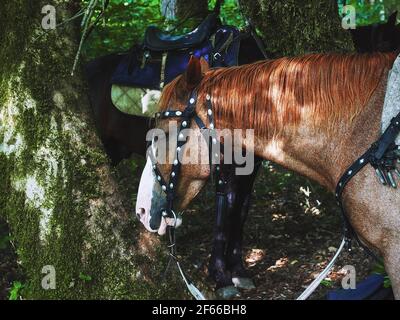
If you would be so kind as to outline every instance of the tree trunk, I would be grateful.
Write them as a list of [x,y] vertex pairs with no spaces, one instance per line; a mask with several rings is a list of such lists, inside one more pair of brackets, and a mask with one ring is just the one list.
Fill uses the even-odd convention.
[[302,55],[307,53],[342,52],[354,51],[354,49],[349,32],[345,31],[341,26],[337,2],[332,0],[314,0],[310,1],[296,0],[275,1],[271,0],[242,0],[241,3],[243,7],[245,14],[249,16],[257,28],[261,31],[266,48],[272,58],[284,56],[291,56]]
[[[184,291],[179,283],[179,291],[170,280],[168,288],[159,285],[166,257],[157,237],[150,235],[137,223],[132,209],[133,203],[127,199],[112,170],[96,135],[84,84],[79,73],[75,77],[70,76],[79,34],[78,29],[71,24],[45,34],[41,28],[42,6],[46,2],[36,1],[0,1],[0,13],[8,15],[0,19],[0,133],[0,216],[8,222],[20,263],[27,278],[22,296],[28,299],[47,298],[77,299],[98,298],[114,299],[119,298],[182,298]],[[58,23],[73,15],[77,11],[63,0],[54,0]],[[53,275],[46,266],[54,266],[55,277],[42,282],[44,276]]]
[[189,17],[195,17],[200,20],[207,16],[208,12],[208,1],[206,0],[176,0],[176,6],[177,10],[176,11],[178,20],[179,19],[186,19]]

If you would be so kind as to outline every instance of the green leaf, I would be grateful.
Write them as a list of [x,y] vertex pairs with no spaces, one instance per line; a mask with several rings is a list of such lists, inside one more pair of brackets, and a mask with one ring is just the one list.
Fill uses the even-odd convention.
[[19,300],[17,299],[21,296],[20,291],[24,288],[24,284],[23,284],[19,281],[15,281],[14,280],[13,285],[10,291],[9,300]]
[[386,273],[384,265],[381,263],[377,263],[373,268],[373,273],[384,275],[386,275]]
[[331,280],[327,280],[325,279],[321,281],[321,285],[322,285],[326,287],[331,288],[333,286],[333,282]]
[[384,281],[384,288],[388,288],[392,287],[391,282],[389,276],[385,276]]
[[79,278],[84,281],[87,282],[91,281],[92,279],[93,278],[89,275],[86,275],[81,272],[79,275]]

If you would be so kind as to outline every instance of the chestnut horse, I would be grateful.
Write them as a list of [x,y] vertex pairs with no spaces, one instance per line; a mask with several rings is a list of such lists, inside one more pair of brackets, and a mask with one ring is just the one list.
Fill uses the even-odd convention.
[[[153,126],[153,119],[125,114],[113,106],[110,95],[111,87],[111,77],[120,62],[127,54],[112,54],[92,60],[86,67],[86,72],[88,79],[90,99],[92,104],[95,122],[101,139],[113,165],[118,164],[122,159],[130,157],[132,153],[141,155],[145,155],[146,143],[145,139],[147,131]],[[243,266],[242,257],[243,227],[247,216],[251,192],[260,162],[258,161],[252,176],[235,176],[235,165],[223,165],[222,170],[223,177],[227,184],[217,187],[217,193],[226,194],[226,210],[222,210],[217,202],[216,222],[214,232],[213,248],[209,265],[209,274],[216,283],[218,288],[229,287],[223,295],[235,294],[231,287],[232,283],[231,278],[236,276],[247,277]],[[386,24],[373,26],[361,27],[351,31],[356,48],[360,51],[385,51],[397,48],[399,41],[399,27],[394,25],[396,14],[393,14]],[[241,39],[241,49],[239,53],[239,63],[244,64],[253,62],[264,58],[252,37]]]
[[[210,128],[209,113],[205,106],[207,99],[211,99],[216,129],[254,129],[254,142],[244,139],[235,142],[238,146],[263,158],[274,162],[316,181],[333,193],[339,179],[346,169],[380,137],[382,111],[388,74],[397,55],[390,53],[376,53],[371,54],[314,54],[301,57],[265,61],[239,67],[206,71],[205,62],[192,58],[185,74],[178,77],[164,89],[160,103],[161,110],[184,110],[195,83],[197,95],[195,109],[199,118]],[[395,296],[400,299],[400,194],[398,190],[383,186],[375,176],[374,169],[368,165],[350,181],[343,193],[343,202],[349,221],[363,243],[377,251],[383,256],[386,269],[391,280]],[[184,210],[205,185],[211,170],[208,164],[188,164],[182,161],[178,183],[174,189],[175,195],[174,210]],[[147,221],[143,216],[154,214],[167,207],[167,199],[156,178],[149,158],[142,175],[136,207],[142,217],[141,222]],[[192,121],[190,125],[191,133],[183,148],[183,158],[189,156],[186,151],[199,150],[199,157],[208,157],[208,143],[197,138],[201,135],[196,122]],[[164,180],[168,181],[174,164],[165,163],[156,165]],[[159,121],[157,128],[167,131],[171,121],[180,120],[167,118]],[[162,140],[153,141],[151,149],[162,152]],[[165,140],[177,141],[176,135],[170,133]],[[167,154],[172,153],[167,144],[164,149]]]

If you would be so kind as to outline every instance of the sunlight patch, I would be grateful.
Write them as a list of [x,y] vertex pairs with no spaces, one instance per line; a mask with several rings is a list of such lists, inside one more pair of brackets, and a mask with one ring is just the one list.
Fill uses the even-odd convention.
[[[47,236],[50,234],[50,223],[53,211],[52,209],[41,208],[40,210],[42,214],[41,215],[39,225],[39,237],[41,241],[45,241]],[[57,234],[59,235],[59,231]]]
[[26,179],[26,187],[25,192],[27,199],[27,201],[29,201],[35,206],[33,207],[39,208],[42,204],[44,201],[45,191],[43,187],[41,187],[35,177],[31,176]]
[[275,265],[270,266],[267,270],[270,271],[276,271],[278,269],[286,267],[288,265],[289,259],[286,257],[284,257],[277,260],[276,259]]
[[4,107],[0,112],[0,132],[3,136],[3,141],[0,141],[0,152],[8,156],[12,154],[19,154],[22,149],[23,143],[23,138],[20,134],[15,132],[16,126],[16,117],[19,113],[19,111],[14,100],[15,99],[10,98]]
[[261,249],[252,249],[248,254],[245,260],[249,267],[250,267],[254,266],[264,258],[266,253],[265,250]]
[[59,91],[55,91],[53,95],[53,101],[57,108],[61,109],[61,110],[65,108],[65,102],[64,97]]
[[19,134],[15,135],[15,138],[12,131],[6,131],[4,134],[4,138],[2,143],[0,143],[0,153],[2,153],[6,155],[6,156],[10,156],[12,154],[18,154],[19,152],[22,148],[23,144],[23,140],[21,135]]
[[[40,185],[36,177],[34,176],[28,176],[25,181],[25,191],[26,199],[25,204],[33,207],[40,210],[41,213],[39,225],[39,238],[43,241],[45,241],[46,237],[50,232],[50,223],[53,212],[53,209],[45,205],[46,197],[46,192],[44,187]],[[21,180],[14,185],[17,187],[22,187],[23,185]]]

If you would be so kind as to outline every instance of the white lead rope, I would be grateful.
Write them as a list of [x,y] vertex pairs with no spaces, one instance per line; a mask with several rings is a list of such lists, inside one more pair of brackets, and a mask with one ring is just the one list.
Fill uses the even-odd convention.
[[181,275],[183,280],[185,283],[189,291],[196,300],[206,300],[206,299],[199,289],[190,281],[188,280],[179,263],[177,259],[176,262],[175,260],[176,264]]
[[[320,284],[327,276],[334,265],[336,261],[344,247],[347,239],[343,237],[342,241],[336,253],[329,263],[325,268],[318,276],[304,291],[296,300],[306,300],[317,288]],[[177,266],[181,276],[187,288],[193,297],[197,300],[206,300],[205,296],[202,293],[186,276],[180,265],[180,264],[176,256],[171,252],[170,255],[172,256],[169,258],[174,260]],[[175,224],[173,227],[174,229],[176,226],[177,217],[174,211],[171,210],[174,216]],[[168,264],[166,272],[169,268],[171,260]],[[174,242],[171,246],[175,246]]]
[[[175,237],[171,239],[170,240],[171,243],[169,247],[170,249],[170,259],[167,266],[164,277],[165,277],[170,265],[171,259],[173,259],[187,288],[193,297],[197,300],[207,300],[200,290],[187,278],[182,268],[176,255],[176,250]],[[170,211],[172,212],[174,219],[174,225],[171,227],[175,230],[176,229],[177,217],[176,213],[172,210]]]
[[335,262],[339,256],[345,245],[345,239],[344,237],[336,253],[330,262],[326,267],[318,276],[304,291],[296,300],[306,300],[316,289],[322,281],[329,273]]

